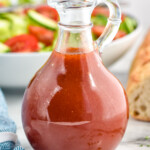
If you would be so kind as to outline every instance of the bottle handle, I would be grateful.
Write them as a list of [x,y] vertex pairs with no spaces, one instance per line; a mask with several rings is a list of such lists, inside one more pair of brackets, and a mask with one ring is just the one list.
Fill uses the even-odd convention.
[[100,0],[100,4],[102,2],[106,4],[108,6],[110,13],[108,21],[103,33],[95,42],[98,47],[99,50],[100,48],[100,52],[102,52],[104,47],[110,43],[111,43],[114,38],[116,35],[120,26],[121,20],[121,10],[119,5],[117,1],[118,0]]

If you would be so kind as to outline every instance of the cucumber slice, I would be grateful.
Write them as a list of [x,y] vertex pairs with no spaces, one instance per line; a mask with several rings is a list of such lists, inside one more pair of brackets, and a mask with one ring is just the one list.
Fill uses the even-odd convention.
[[28,13],[29,18],[31,19],[40,25],[44,27],[52,30],[56,30],[57,28],[57,24],[54,20],[47,18],[39,13],[33,10],[29,10]]
[[120,25],[119,31],[120,30],[126,32],[128,35],[129,32],[125,22],[122,22]]
[[128,33],[132,33],[130,32],[134,31],[135,27],[136,29],[136,24],[135,20],[129,17],[126,17],[125,19],[125,23],[128,30]]
[[11,36],[14,36],[23,34],[27,33],[27,29],[28,23],[26,20],[26,17],[22,16],[19,16],[15,14],[7,13],[2,13],[4,14],[0,14],[0,17],[8,20],[9,22],[10,20],[11,26]]
[[53,46],[49,46],[47,47],[46,47],[42,49],[39,50],[39,52],[49,52],[53,50],[52,47]]
[[38,43],[40,49],[41,49],[45,48],[45,44],[44,44],[41,42]]
[[10,27],[11,26],[10,22],[6,20],[0,19],[0,42],[4,42],[5,41],[11,37],[11,33],[9,32],[11,32]]
[[107,20],[107,17],[106,17],[102,15],[98,15],[96,16],[91,18],[92,21],[94,25],[97,25],[106,26],[108,18]]
[[0,43],[0,53],[5,53],[10,51],[10,48],[6,45],[2,43]]
[[35,0],[19,0],[19,4],[24,4],[28,3],[33,4],[35,3]]

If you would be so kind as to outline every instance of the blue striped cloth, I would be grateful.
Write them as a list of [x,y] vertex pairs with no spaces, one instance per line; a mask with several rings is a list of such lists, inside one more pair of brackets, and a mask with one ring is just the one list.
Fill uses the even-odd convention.
[[0,150],[25,150],[20,146],[19,145],[19,144],[16,133],[16,126],[14,122],[9,118],[7,105],[6,104],[3,93],[2,92],[0,88]]

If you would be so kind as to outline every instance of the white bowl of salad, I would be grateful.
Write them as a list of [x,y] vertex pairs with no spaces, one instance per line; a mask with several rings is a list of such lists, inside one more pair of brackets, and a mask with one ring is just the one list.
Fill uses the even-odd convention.
[[[44,64],[50,55],[55,46],[57,38],[58,32],[57,22],[59,21],[59,17],[56,10],[48,6],[39,6],[35,8],[20,9],[14,12],[10,12],[0,13],[0,87],[25,87],[38,69]],[[134,18],[124,14],[122,16],[122,23],[118,32],[114,40],[110,45],[105,48],[102,56],[104,64],[108,66],[115,62],[119,58],[133,45],[140,32],[140,24]],[[109,16],[109,12],[107,8],[103,7],[97,7],[92,14],[92,21],[94,25],[92,29],[93,40],[96,40],[102,33],[107,22],[107,17]]]

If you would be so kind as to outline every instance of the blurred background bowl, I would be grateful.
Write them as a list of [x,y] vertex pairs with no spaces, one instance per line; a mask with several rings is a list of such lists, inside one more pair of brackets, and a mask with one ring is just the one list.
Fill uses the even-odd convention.
[[[48,53],[6,53],[0,54],[0,87],[13,87],[17,88],[19,87],[23,87],[27,86],[27,85],[38,69],[45,63],[49,56],[50,56],[51,52],[46,52]],[[141,26],[139,22],[137,27],[133,32],[122,38],[118,39],[114,41],[108,46],[103,50],[102,58],[105,65],[107,67],[114,63],[115,62],[129,50],[135,42],[138,37],[139,37],[141,30]]]
[[111,44],[106,47],[105,48],[102,55],[103,62],[106,67],[109,67],[111,65],[123,56],[127,51],[131,49],[131,48],[135,43],[138,38],[139,37],[142,30],[142,27],[140,22],[136,19],[138,24],[137,28],[131,33],[127,35],[126,36],[113,41]]

